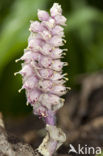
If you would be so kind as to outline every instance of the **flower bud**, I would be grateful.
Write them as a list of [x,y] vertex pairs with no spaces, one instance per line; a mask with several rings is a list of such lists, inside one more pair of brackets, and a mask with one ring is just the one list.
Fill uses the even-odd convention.
[[67,19],[63,16],[59,15],[55,17],[55,20],[57,24],[65,26],[66,20]]
[[50,10],[51,16],[54,17],[58,15],[61,15],[62,14],[62,10],[60,5],[58,3],[54,3],[51,9]]
[[38,17],[40,21],[47,21],[49,19],[49,15],[48,12],[47,12],[43,10],[38,10]]
[[33,32],[41,32],[43,29],[43,27],[42,27],[40,22],[36,21],[34,22],[32,22],[30,26],[30,29],[29,30]]

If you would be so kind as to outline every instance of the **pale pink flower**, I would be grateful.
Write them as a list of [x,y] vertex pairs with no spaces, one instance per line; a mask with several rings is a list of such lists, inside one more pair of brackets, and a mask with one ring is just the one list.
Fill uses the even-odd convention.
[[63,16],[59,15],[55,17],[56,24],[65,26],[66,18]]
[[33,32],[41,32],[43,29],[43,27],[42,27],[40,22],[36,21],[33,22],[32,21],[29,29],[29,30]]
[[58,15],[61,15],[62,13],[62,11],[61,6],[56,3],[55,2],[53,6],[50,10],[51,16],[54,17]]
[[43,10],[38,10],[38,17],[40,21],[45,21],[49,20],[49,16],[48,12],[47,12]]

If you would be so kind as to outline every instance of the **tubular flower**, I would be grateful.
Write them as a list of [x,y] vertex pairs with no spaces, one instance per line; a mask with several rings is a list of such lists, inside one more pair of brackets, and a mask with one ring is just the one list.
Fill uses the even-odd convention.
[[[30,28],[29,27],[30,33],[30,35],[28,41],[28,45],[27,49],[24,50],[24,54],[21,58],[16,61],[23,60],[24,62],[22,65],[22,70],[18,72],[22,75],[23,79],[23,85],[21,89],[26,89],[27,103],[29,103],[33,106],[33,110],[34,114],[40,116],[45,120],[48,133],[47,137],[43,140],[43,142],[38,149],[39,152],[43,155],[47,156],[51,156],[58,147],[64,142],[66,138],[64,133],[60,129],[56,128],[55,123],[55,114],[59,108],[60,109],[63,105],[64,103],[64,99],[60,97],[65,94],[66,94],[67,90],[65,86],[65,74],[62,74],[62,67],[68,64],[66,62],[62,62],[61,59],[63,56],[63,49],[60,49],[60,46],[63,46],[65,40],[63,39],[64,35],[64,28],[61,26],[65,26],[66,18],[62,15],[62,11],[61,7],[58,3],[54,3],[51,9],[50,10],[50,14],[47,12],[43,10],[38,10],[38,13],[37,13],[39,21],[31,21]],[[54,135],[52,131],[52,130],[55,130]],[[61,132],[61,136],[60,137],[59,132]],[[45,143],[45,148],[44,146]]]

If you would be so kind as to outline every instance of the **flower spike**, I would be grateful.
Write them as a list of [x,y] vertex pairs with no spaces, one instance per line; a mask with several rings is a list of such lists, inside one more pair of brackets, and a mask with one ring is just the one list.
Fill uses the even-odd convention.
[[66,62],[62,62],[60,59],[65,55],[67,54],[63,52],[68,50],[59,48],[64,45],[66,43],[64,32],[64,28],[61,26],[65,26],[66,19],[62,14],[62,10],[61,5],[57,4],[59,3],[54,3],[51,9],[50,10],[50,14],[43,10],[39,10],[38,8],[38,13],[37,13],[39,21],[31,21],[30,28],[29,27],[30,35],[28,39],[28,45],[27,49],[24,50],[24,55],[19,59],[15,61],[17,62],[20,60],[24,61],[24,63],[22,63],[22,70],[16,73],[14,75],[18,74],[18,73],[22,75],[23,83],[23,87],[18,91],[21,92],[22,88],[26,90],[27,101],[27,105],[30,104],[32,105],[34,114],[37,115],[44,120],[45,120],[46,125],[47,135],[44,139],[41,145],[39,146],[38,151],[40,153],[44,156],[52,156],[55,151],[59,148],[66,139],[66,137],[63,131],[55,126],[56,122],[56,113],[64,104],[64,99],[60,97],[65,94],[66,94],[67,90],[71,88],[65,86],[65,82],[69,79],[65,77],[68,73],[62,74],[62,70],[63,66],[67,66],[69,64]]

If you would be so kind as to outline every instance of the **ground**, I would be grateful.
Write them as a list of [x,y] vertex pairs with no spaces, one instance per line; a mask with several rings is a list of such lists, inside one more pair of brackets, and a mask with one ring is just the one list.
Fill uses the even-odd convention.
[[[86,146],[91,147],[95,147],[93,148],[99,147],[103,148],[103,72],[101,71],[102,72],[91,74],[93,75],[83,75],[78,77],[77,79],[77,83],[80,88],[79,90],[73,90],[69,92],[66,96],[66,101],[64,107],[60,109],[60,110],[57,115],[57,125],[63,129],[67,136],[67,140],[56,153],[57,156],[73,156],[78,154],[70,153],[68,155],[68,152],[70,148],[70,144],[74,146],[77,151],[78,144],[79,144],[84,147]],[[45,125],[43,121],[39,119],[32,114],[30,114],[27,116],[13,119],[11,118],[6,118],[2,119],[2,112],[0,115],[0,156],[12,156],[14,151],[18,156],[30,155],[28,156],[39,155],[34,152],[37,147],[38,147],[46,133],[44,129]],[[86,155],[91,156],[94,154],[90,153],[92,154],[83,154],[85,156]],[[9,155],[11,151],[12,155]],[[79,155],[82,156],[82,154],[80,154]]]

